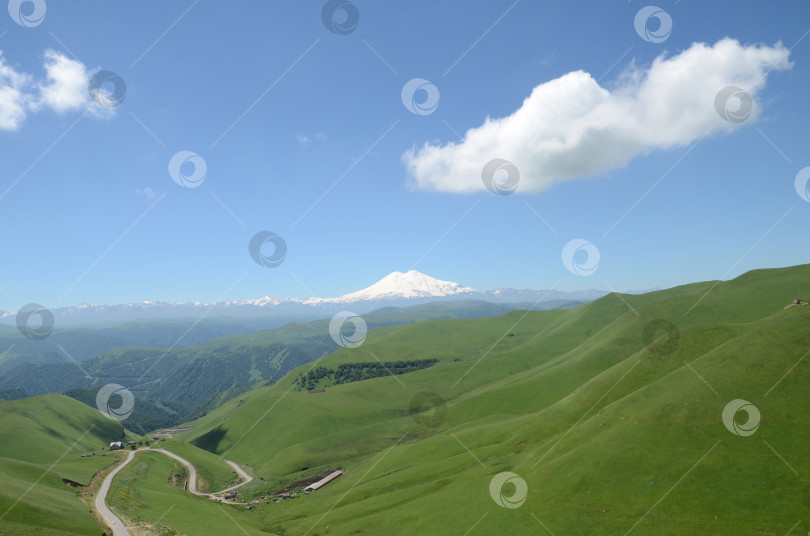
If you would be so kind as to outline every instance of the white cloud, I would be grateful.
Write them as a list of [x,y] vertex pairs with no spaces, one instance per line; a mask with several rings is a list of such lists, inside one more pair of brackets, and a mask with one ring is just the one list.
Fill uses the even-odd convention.
[[12,131],[19,129],[29,114],[38,112],[46,109],[61,113],[83,110],[91,112],[94,116],[109,116],[114,114],[114,109],[99,105],[91,99],[88,87],[92,72],[82,63],[53,50],[45,50],[43,65],[45,76],[39,80],[29,74],[17,71],[5,61],[2,51],[0,51],[0,130]]
[[[576,71],[537,86],[517,111],[505,118],[486,120],[482,126],[468,130],[463,141],[441,145],[426,144],[403,153],[403,161],[418,188],[458,193],[468,193],[484,189],[481,172],[487,162],[498,157],[511,161],[520,171],[519,192],[541,192],[559,182],[602,174],[625,165],[633,158],[654,150],[687,145],[707,133],[725,132],[756,121],[759,111],[755,97],[764,88],[769,71],[790,69],[789,52],[781,43],[772,46],[742,46],[738,41],[726,38],[711,46],[699,42],[674,57],[659,56],[647,69],[631,65],[611,90],[602,87],[586,72]],[[750,117],[742,123],[732,123],[721,118],[715,108],[715,96],[728,85],[743,88],[755,101]],[[728,105],[733,110],[735,100]]]
[[46,50],[45,55],[45,66],[47,81],[39,85],[40,95],[39,104],[46,106],[59,113],[78,110],[87,107],[90,103],[89,91],[88,91],[89,75],[85,66],[80,62],[71,59],[52,50]]
[[309,146],[313,141],[321,142],[325,142],[328,138],[320,131],[316,133],[311,137],[306,135],[300,135],[296,134],[296,137],[300,145],[305,146]]
[[30,97],[25,91],[30,81],[26,75],[18,72],[6,63],[0,50],[0,130],[16,130],[26,118]]
[[157,197],[157,193],[149,187],[148,187],[141,189],[137,189],[135,190],[136,194],[141,195],[142,195],[148,199],[153,199]]

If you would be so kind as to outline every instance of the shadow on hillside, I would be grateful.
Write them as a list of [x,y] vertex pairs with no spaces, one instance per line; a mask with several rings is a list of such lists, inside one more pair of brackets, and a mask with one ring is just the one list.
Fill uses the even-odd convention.
[[192,444],[204,450],[214,453],[218,453],[218,445],[227,433],[220,425],[199,437],[191,441]]

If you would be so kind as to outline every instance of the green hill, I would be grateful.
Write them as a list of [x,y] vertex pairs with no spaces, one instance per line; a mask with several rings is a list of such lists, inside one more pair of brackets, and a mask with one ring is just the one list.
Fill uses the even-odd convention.
[[[196,422],[183,440],[249,466],[262,478],[246,488],[245,497],[261,497],[295,480],[340,466],[347,474],[316,493],[269,506],[273,521],[263,528],[282,534],[468,533],[543,534],[543,524],[553,534],[782,534],[809,530],[807,481],[810,469],[808,416],[810,365],[804,358],[810,348],[810,307],[784,308],[796,298],[810,298],[810,265],[784,269],[754,271],[728,282],[705,282],[643,295],[611,295],[571,311],[515,312],[489,319],[435,321],[374,330],[360,348],[336,351],[316,364],[329,367],[352,362],[439,359],[438,365],[405,375],[337,385],[316,394],[296,390],[292,381],[315,364],[301,366],[275,385],[243,394]],[[734,399],[746,399],[760,409],[762,420],[755,436],[734,436],[722,423],[723,408]],[[490,495],[489,485],[496,473],[515,472],[527,485],[526,503],[515,509],[500,507]],[[508,483],[503,490],[508,497],[516,487]]]
[[[274,329],[247,334],[225,336],[184,348],[166,348],[123,346],[111,349],[77,366],[61,357],[53,357],[58,363],[44,365],[22,364],[0,376],[0,399],[51,393],[65,393],[92,406],[98,389],[109,382],[126,386],[137,398],[134,412],[123,424],[139,434],[197,417],[255,385],[273,383],[295,367],[310,362],[336,350],[338,346],[328,334],[329,318],[305,323],[290,323]],[[469,318],[495,316],[515,309],[514,304],[498,304],[473,300],[428,303],[404,308],[386,308],[364,316],[369,329],[441,318]],[[155,332],[153,340],[171,344],[169,335],[179,332],[183,324],[155,323],[133,323],[98,331],[112,334],[121,339],[145,341],[151,329]],[[539,304],[544,308],[571,308],[575,303],[557,300]],[[219,323],[200,327],[202,334],[210,334],[218,328]],[[50,339],[35,343],[46,344]]]
[[[98,524],[77,496],[83,486],[87,486],[98,471],[118,460],[117,456],[109,455],[105,448],[110,442],[124,437],[124,430],[119,423],[69,397],[58,395],[47,395],[26,399],[0,403],[0,429],[4,432],[0,445],[0,534],[27,535],[97,535],[100,531]],[[84,458],[80,455],[92,452],[92,456]]]
[[[435,320],[373,329],[359,348],[344,348],[293,370],[275,384],[246,391],[191,424],[192,429],[166,444],[199,463],[204,477],[221,486],[232,476],[221,459],[234,460],[256,477],[239,492],[239,501],[259,501],[248,510],[244,505],[221,505],[182,491],[182,467],[164,456],[144,452],[117,477],[110,499],[123,516],[151,525],[154,533],[279,535],[476,534],[734,535],[801,534],[810,532],[810,417],[807,410],[810,405],[810,306],[786,307],[796,299],[810,299],[810,266],[750,272],[732,281],[699,283],[642,295],[611,295],[571,310],[515,311],[493,318]],[[318,367],[337,371],[342,364],[364,364],[347,369],[370,369],[369,363],[431,363],[420,370],[358,381],[317,383],[324,392],[308,393],[297,378]],[[339,467],[346,474],[314,493],[300,493],[307,482]],[[760,421],[752,428],[745,410],[723,416],[728,404],[739,399]],[[36,434],[53,436],[46,428]]]

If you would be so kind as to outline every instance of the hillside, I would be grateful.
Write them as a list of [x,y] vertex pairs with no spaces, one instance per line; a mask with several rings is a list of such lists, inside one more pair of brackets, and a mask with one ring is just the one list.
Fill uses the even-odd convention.
[[[507,528],[511,534],[724,535],[798,534],[810,531],[807,443],[810,439],[807,383],[810,379],[810,306],[785,307],[797,298],[810,298],[810,265],[751,272],[729,282],[704,282],[642,295],[610,295],[572,310],[514,311],[494,318],[444,319],[375,328],[360,347],[342,349],[293,370],[275,384],[248,390],[189,424],[192,429],[165,444],[198,463],[203,479],[218,488],[234,476],[221,462],[234,459],[255,477],[239,493],[239,501],[259,501],[248,510],[244,505],[220,505],[182,491],[182,468],[164,456],[143,453],[116,479],[110,501],[125,518],[149,524],[163,533],[198,535],[227,533],[296,535],[393,534],[496,534]],[[16,439],[2,450],[4,469],[17,481],[4,500],[15,498],[48,467],[24,471],[28,464],[13,456],[53,463],[47,457],[68,439],[96,423],[114,427],[80,445],[86,450],[121,426],[66,397],[39,397],[1,405],[3,426]],[[0,523],[44,523],[45,513],[36,509],[57,494],[64,516],[83,527],[64,534],[97,534],[74,493],[57,478],[43,480]],[[296,384],[298,376],[318,367],[336,370],[343,364],[430,362],[429,366],[405,374],[327,385],[324,392],[309,393]],[[724,408],[737,398],[753,403],[762,417],[750,436],[744,410],[724,423]],[[59,461],[53,471],[85,478],[103,457]],[[310,495],[300,494],[303,483],[338,468],[346,471],[342,477]],[[8,525],[13,534],[40,534],[23,525]],[[290,343],[301,333],[288,325],[285,340]],[[42,454],[28,453],[24,445],[43,444]],[[278,493],[291,488],[299,494],[279,501]]]
[[[183,440],[252,467],[260,478],[244,494],[259,497],[290,482],[338,466],[347,474],[325,489],[308,496],[261,507],[273,517],[263,528],[278,534],[497,533],[506,525],[514,534],[538,534],[544,526],[553,534],[779,534],[808,532],[806,475],[810,473],[807,383],[810,366],[803,358],[810,347],[810,308],[784,306],[810,294],[810,265],[784,269],[754,271],[728,282],[705,282],[637,296],[614,294],[570,311],[512,312],[494,319],[444,320],[380,329],[359,348],[340,350],[317,362],[323,366],[362,361],[436,358],[438,365],[409,374],[338,385],[317,394],[294,390],[293,379],[312,365],[301,367],[274,385],[245,393],[196,422]],[[732,435],[721,420],[725,405],[736,399],[747,399],[760,409],[763,418],[755,437]],[[499,507],[488,492],[493,476],[504,471],[515,472],[527,485],[526,503],[515,509]],[[512,495],[511,483],[502,490],[507,498]]]
[[[115,348],[129,346],[154,347],[184,347],[203,343],[222,336],[245,334],[280,325],[282,321],[270,326],[265,319],[210,319],[201,321],[197,318],[181,319],[169,321],[135,321],[110,325],[77,326],[67,327],[57,324],[56,329],[46,339],[36,340],[23,337],[16,327],[0,325],[0,347],[5,349],[0,356],[0,375],[26,363],[43,365],[66,364],[86,361]],[[44,394],[38,392],[30,394]]]
[[[106,447],[110,442],[124,437],[124,430],[119,423],[72,399],[61,395],[48,395],[21,400],[0,403],[0,428],[3,432],[3,440],[0,444],[0,472],[2,479],[0,490],[0,534],[29,535],[95,535],[99,533],[98,524],[77,496],[98,471],[116,461],[117,457],[106,453]],[[92,452],[96,453],[85,459],[79,455]],[[63,479],[72,482],[73,486],[68,485]]]
[[[97,390],[107,383],[117,383],[130,389],[137,399],[133,413],[123,424],[142,435],[155,428],[169,426],[203,414],[258,383],[272,383],[294,368],[319,358],[339,348],[329,335],[329,318],[306,323],[290,323],[274,329],[247,334],[225,336],[185,348],[150,348],[125,346],[112,349],[79,365],[61,359],[59,364],[38,365],[28,364],[20,366],[0,377],[0,397],[5,392],[14,395],[7,398],[53,393],[66,393],[93,406]],[[515,309],[516,305],[467,300],[461,301],[421,304],[406,308],[385,308],[364,317],[370,329],[438,318],[469,318],[495,316]],[[139,325],[133,324],[117,332],[135,332],[142,340],[148,332],[148,324]],[[576,306],[579,302],[549,301],[538,305],[543,308],[568,308]],[[163,340],[170,325],[159,324],[155,335]],[[203,333],[210,333],[211,328],[205,328]]]

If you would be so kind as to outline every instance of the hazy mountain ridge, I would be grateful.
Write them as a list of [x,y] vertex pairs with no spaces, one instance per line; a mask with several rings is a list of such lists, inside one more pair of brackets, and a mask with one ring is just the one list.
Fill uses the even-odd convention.
[[[106,325],[137,320],[178,319],[195,318],[205,313],[213,317],[227,317],[240,318],[261,317],[278,325],[290,321],[306,321],[321,315],[330,315],[349,308],[357,314],[364,314],[384,306],[403,307],[433,301],[458,300],[482,300],[497,303],[540,303],[553,300],[588,301],[607,295],[608,291],[593,289],[576,291],[538,290],[507,288],[482,291],[453,282],[436,279],[415,270],[406,273],[393,272],[367,288],[332,298],[280,298],[265,296],[260,298],[217,302],[171,303],[158,301],[118,304],[84,304],[52,309],[56,326],[87,325],[91,324]],[[0,323],[14,324],[17,312],[0,312]],[[633,294],[657,289],[628,292]]]

